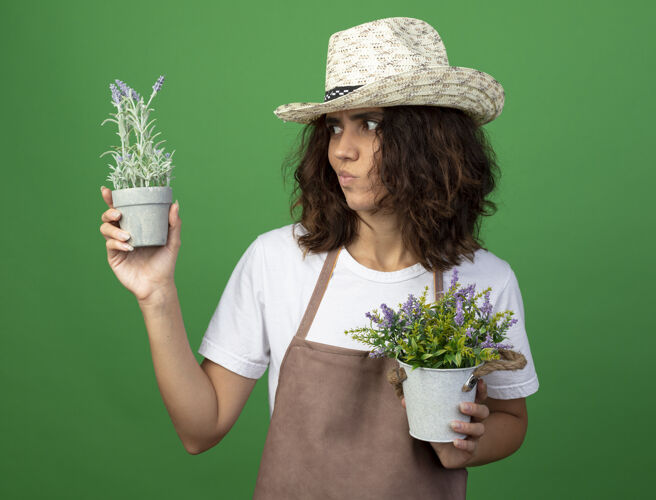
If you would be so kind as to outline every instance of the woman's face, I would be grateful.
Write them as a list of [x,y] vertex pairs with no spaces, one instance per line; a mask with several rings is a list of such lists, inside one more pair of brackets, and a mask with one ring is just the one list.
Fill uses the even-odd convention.
[[380,142],[376,134],[376,129],[383,117],[383,107],[371,107],[346,110],[326,114],[326,125],[330,134],[328,153],[329,162],[337,176],[348,205],[353,211],[367,211],[373,209],[375,196],[379,198],[384,194],[386,188],[380,183],[375,163],[375,153],[379,148]]

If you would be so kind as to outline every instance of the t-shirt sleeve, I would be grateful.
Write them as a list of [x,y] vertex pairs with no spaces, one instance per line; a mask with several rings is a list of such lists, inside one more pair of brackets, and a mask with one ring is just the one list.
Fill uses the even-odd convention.
[[506,333],[506,339],[503,343],[510,343],[513,351],[519,352],[525,356],[527,363],[524,368],[517,370],[497,370],[483,377],[488,387],[488,396],[495,399],[512,399],[525,397],[537,392],[539,384],[530,348],[525,326],[525,319],[523,302],[518,282],[513,270],[509,267],[509,274],[506,284],[499,294],[492,308],[492,314],[509,310],[515,312],[511,318],[518,319],[516,323],[509,327]]
[[213,314],[198,350],[201,355],[244,377],[259,379],[268,367],[270,352],[267,333],[264,325],[263,277],[264,267],[262,243],[259,236],[249,246],[236,265]]

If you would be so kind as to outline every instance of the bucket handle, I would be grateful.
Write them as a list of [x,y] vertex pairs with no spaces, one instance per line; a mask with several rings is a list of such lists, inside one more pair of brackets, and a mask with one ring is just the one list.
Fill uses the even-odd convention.
[[[488,361],[475,369],[467,381],[462,387],[462,392],[470,392],[476,385],[479,378],[494,371],[501,370],[515,370],[522,369],[527,363],[525,356],[518,352],[506,349],[499,349],[499,353],[502,358]],[[403,398],[403,391],[402,382],[408,378],[404,368],[397,364],[388,371],[387,378],[391,385],[392,384],[399,399]]]

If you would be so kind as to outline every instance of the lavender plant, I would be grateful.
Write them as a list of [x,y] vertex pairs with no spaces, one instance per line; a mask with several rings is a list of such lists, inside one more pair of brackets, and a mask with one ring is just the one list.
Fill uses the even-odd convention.
[[[463,288],[458,281],[458,272],[455,268],[450,286],[441,299],[434,303],[426,304],[427,285],[419,299],[410,294],[407,301],[396,311],[381,303],[382,316],[377,309],[364,314],[370,321],[370,327],[357,328],[344,331],[355,339],[374,347],[368,356],[373,358],[386,357],[395,358],[413,367],[438,368],[457,368],[474,367],[482,362],[500,358],[499,349],[511,349],[512,345],[503,343],[507,329],[517,322],[512,311],[498,312],[491,316],[492,306],[489,301],[491,286],[475,295],[475,284]],[[480,308],[475,302],[484,295],[486,299]]]
[[103,153],[100,157],[110,153],[114,156],[115,165],[107,164],[113,172],[106,178],[113,183],[115,189],[122,189],[131,187],[170,186],[170,180],[176,177],[170,175],[173,168],[172,159],[175,150],[171,153],[163,153],[164,148],[157,148],[164,140],[153,145],[153,141],[161,132],[152,135],[155,119],[148,122],[150,113],[153,109],[149,107],[153,98],[161,89],[165,75],[161,75],[152,87],[153,91],[147,103],[144,104],[143,98],[133,89],[120,80],[115,80],[116,84],[110,83],[112,103],[117,109],[117,113],[110,113],[114,118],[108,118],[102,122],[101,126],[109,121],[117,124],[121,145]]

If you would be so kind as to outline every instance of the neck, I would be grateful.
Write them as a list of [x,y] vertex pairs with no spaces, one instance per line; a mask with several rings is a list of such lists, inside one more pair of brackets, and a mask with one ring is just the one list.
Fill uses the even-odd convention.
[[379,271],[390,272],[400,270],[416,264],[420,261],[413,253],[405,248],[403,244],[400,229],[396,215],[384,215],[379,213],[374,216],[360,213],[360,215],[371,227],[359,220],[358,234],[352,243],[345,247],[354,259],[364,266]]

